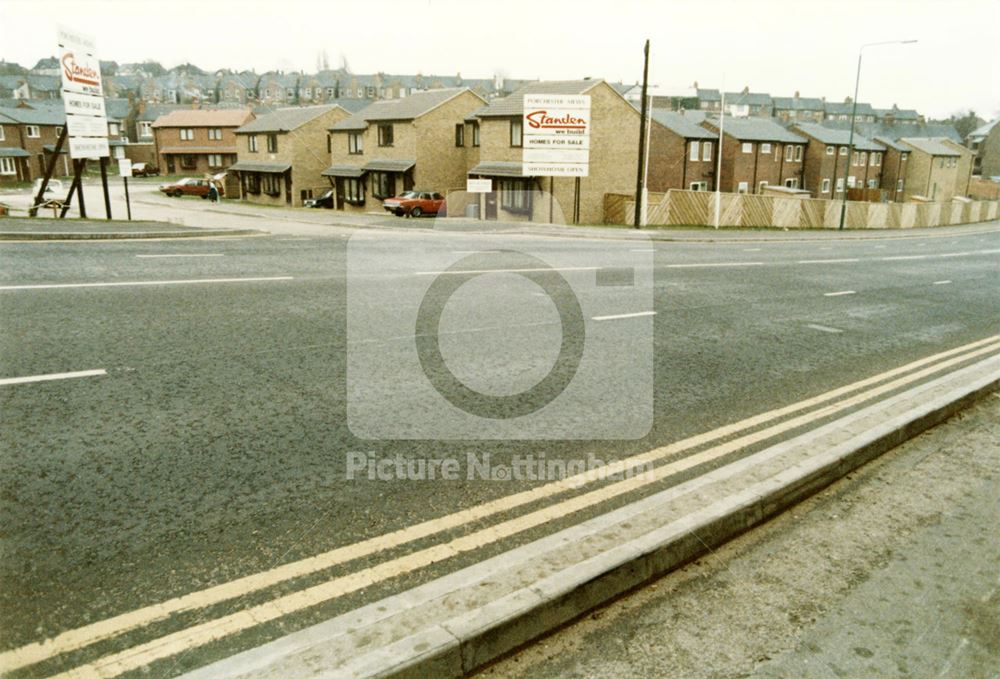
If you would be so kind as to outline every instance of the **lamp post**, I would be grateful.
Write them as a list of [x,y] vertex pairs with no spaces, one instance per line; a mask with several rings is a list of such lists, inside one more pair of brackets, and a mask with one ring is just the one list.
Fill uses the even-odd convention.
[[892,44],[909,44],[916,43],[918,40],[896,40],[894,41],[886,41],[862,44],[859,50],[854,97],[852,101],[852,108],[849,137],[847,160],[844,171],[844,193],[843,198],[838,229],[843,230],[845,221],[849,173],[852,165],[853,155],[853,141],[860,76],[863,50],[867,47]]

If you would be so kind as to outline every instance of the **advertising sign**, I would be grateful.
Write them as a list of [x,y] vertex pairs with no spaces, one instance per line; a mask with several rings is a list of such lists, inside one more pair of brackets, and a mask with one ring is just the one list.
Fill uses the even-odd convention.
[[471,179],[467,179],[467,193],[488,193],[493,191],[492,183],[492,179]]
[[132,173],[132,161],[126,158],[122,158],[118,160],[119,176],[126,178],[131,177]]
[[591,120],[590,112],[591,100],[589,95],[560,95],[526,94],[523,101],[522,139],[523,147],[522,160],[524,176],[562,176],[585,177],[589,171],[589,159]]
[[107,137],[107,123],[99,61],[93,37],[60,26],[58,33],[62,95],[67,120],[66,125],[69,142],[70,157],[74,159],[106,157],[110,155]]

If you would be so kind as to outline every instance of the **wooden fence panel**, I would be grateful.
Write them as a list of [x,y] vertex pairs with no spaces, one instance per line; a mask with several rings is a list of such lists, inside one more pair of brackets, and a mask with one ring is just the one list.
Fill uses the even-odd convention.
[[648,202],[646,218],[646,224],[650,226],[657,225],[668,225],[669,207],[670,198],[668,193],[650,193],[648,196]]
[[909,203],[900,205],[900,228],[906,229],[913,228],[918,218],[918,208],[921,207],[917,204]]
[[773,225],[773,198],[763,196],[744,194],[742,197],[742,207],[739,225],[745,227],[765,227]]
[[799,201],[800,205],[800,219],[799,226],[802,228],[823,228],[825,216],[826,208],[828,201],[817,199],[807,199]]
[[887,203],[887,212],[886,227],[892,229],[897,229],[901,227],[902,205],[897,203]]
[[942,203],[929,203],[924,206],[926,209],[924,222],[919,226],[928,227],[939,226],[942,222]]
[[988,207],[986,218],[981,221],[991,221],[997,219],[998,213],[1000,210],[1000,202],[992,201]]
[[664,222],[673,225],[714,225],[714,194],[709,192],[695,191],[669,190],[668,194],[669,198],[668,220]]
[[866,224],[866,228],[877,229],[883,229],[888,228],[889,205],[886,203],[869,203],[867,207]]
[[970,207],[968,219],[969,223],[974,223],[980,221],[980,214],[982,203],[978,201],[975,201],[968,206]]
[[626,224],[626,215],[625,204],[628,197],[622,194],[615,194],[609,193],[604,195],[604,224]]
[[788,228],[798,228],[800,223],[801,204],[804,200],[785,198],[773,198],[773,225],[777,227]]

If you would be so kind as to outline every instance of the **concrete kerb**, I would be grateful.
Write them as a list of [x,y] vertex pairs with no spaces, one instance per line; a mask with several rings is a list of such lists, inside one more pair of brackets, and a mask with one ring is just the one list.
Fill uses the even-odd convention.
[[116,240],[153,240],[186,238],[267,236],[271,234],[263,230],[245,229],[232,230],[228,229],[200,229],[196,231],[162,231],[140,232],[21,232],[0,232],[0,241],[20,242],[43,241]]
[[[672,488],[420,586],[190,673],[188,679],[287,676],[290,658],[294,658],[294,676],[398,677],[463,676],[638,586],[664,574],[779,513],[893,447],[943,421],[982,396],[1000,387],[1000,356],[995,356],[945,375]],[[824,437],[839,433],[848,438],[805,460],[634,539],[619,544],[499,598],[458,613],[443,622],[430,621],[400,638],[384,644],[372,643],[369,630],[390,625],[399,611],[442,596],[460,586],[471,587],[486,578],[499,565],[542,557],[560,545],[566,545],[613,522],[620,522],[662,502],[664,497],[697,490],[718,479],[733,475],[799,447],[817,445]],[[370,647],[359,647],[349,661],[332,668],[322,649],[336,638],[341,642],[363,631]],[[894,408],[905,408],[900,415],[883,417]]]

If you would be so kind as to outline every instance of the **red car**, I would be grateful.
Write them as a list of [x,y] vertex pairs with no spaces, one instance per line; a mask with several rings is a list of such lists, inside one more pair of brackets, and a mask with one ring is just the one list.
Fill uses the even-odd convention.
[[[205,198],[208,196],[211,183],[208,179],[184,178],[172,184],[160,185],[159,190],[169,196],[178,197],[184,195],[189,195],[198,196]],[[220,188],[220,195],[222,193]]]
[[406,191],[398,196],[386,199],[382,204],[385,210],[399,216],[406,216],[419,217],[425,214],[437,215],[445,213],[445,198],[437,192],[419,191]]

